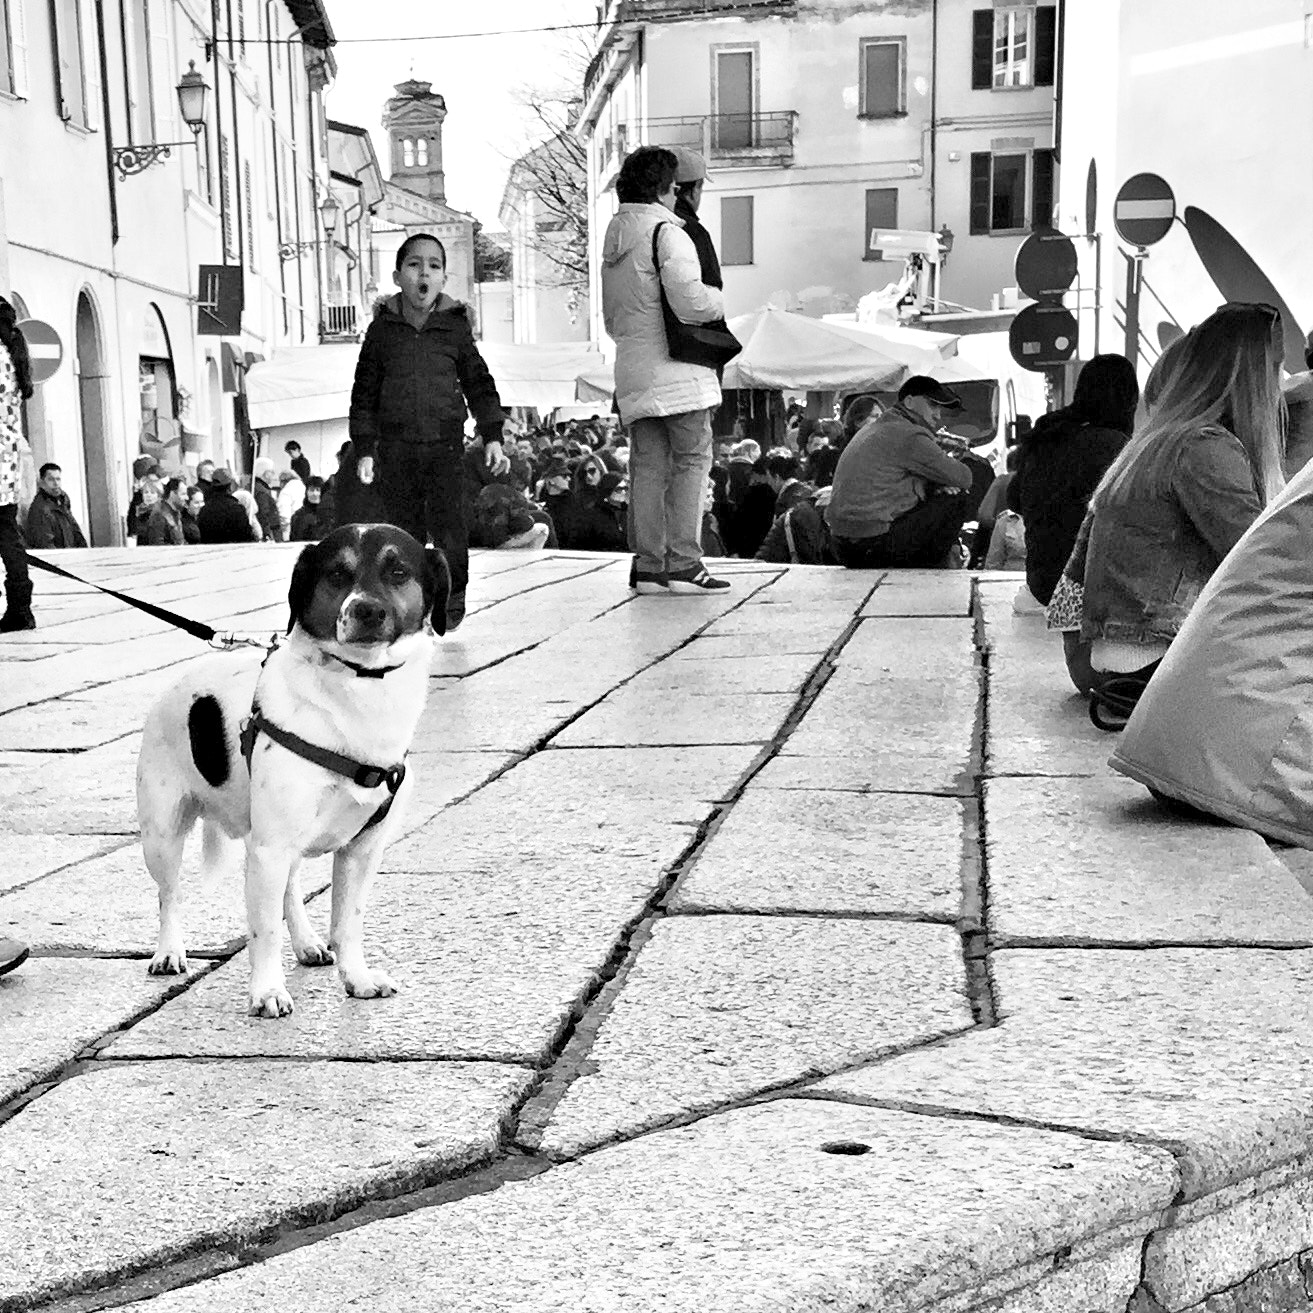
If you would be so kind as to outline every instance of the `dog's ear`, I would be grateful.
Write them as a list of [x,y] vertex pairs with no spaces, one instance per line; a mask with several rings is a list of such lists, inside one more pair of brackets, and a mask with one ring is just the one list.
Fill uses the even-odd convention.
[[429,606],[432,626],[439,636],[444,635],[447,627],[447,606],[451,590],[451,577],[445,553],[439,548],[425,548],[426,574],[424,587],[426,600]]
[[288,634],[301,618],[314,593],[318,581],[320,569],[319,543],[311,543],[305,547],[298,557],[292,576],[288,594],[289,614],[287,629]]

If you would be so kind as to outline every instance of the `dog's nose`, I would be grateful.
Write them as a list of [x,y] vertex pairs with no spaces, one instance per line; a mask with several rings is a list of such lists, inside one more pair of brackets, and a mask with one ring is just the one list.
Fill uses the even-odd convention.
[[363,627],[374,628],[382,625],[386,617],[386,609],[381,603],[371,599],[363,598],[352,599],[349,609],[350,616],[353,621]]

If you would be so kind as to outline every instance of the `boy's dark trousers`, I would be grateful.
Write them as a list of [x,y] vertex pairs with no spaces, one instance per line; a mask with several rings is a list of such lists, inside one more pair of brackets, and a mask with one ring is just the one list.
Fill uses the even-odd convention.
[[463,493],[463,441],[440,438],[420,444],[396,442],[380,444],[378,455],[380,489],[390,522],[412,534],[422,545],[429,539],[445,552],[451,576],[452,597],[464,595],[469,575],[468,528],[464,520]]

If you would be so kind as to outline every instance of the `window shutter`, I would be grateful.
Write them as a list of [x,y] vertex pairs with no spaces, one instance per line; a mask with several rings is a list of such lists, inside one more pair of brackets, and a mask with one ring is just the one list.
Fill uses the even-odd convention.
[[1035,17],[1034,85],[1039,86],[1053,86],[1055,79],[1056,29],[1056,7],[1052,5],[1038,7]]
[[991,154],[987,152],[973,152],[971,156],[969,232],[973,234],[988,233],[991,228]]
[[9,0],[9,34],[11,61],[11,80],[12,94],[20,98],[26,98],[28,91],[27,58],[27,38],[24,11],[24,0]]
[[98,30],[94,5],[94,0],[77,0],[77,19],[79,26],[79,52],[81,63],[81,84],[84,90],[84,100],[82,122],[88,130],[97,130],[101,125],[101,87]]
[[1053,222],[1053,199],[1054,167],[1053,150],[1046,148],[1038,148],[1033,151],[1032,205],[1032,226],[1051,226]]
[[182,126],[176,91],[178,79],[173,70],[172,45],[170,27],[170,5],[157,4],[152,0],[148,8],[148,27],[152,88],[154,140],[180,140],[192,134]]
[[972,89],[991,89],[993,82],[994,9],[973,10],[972,43]]

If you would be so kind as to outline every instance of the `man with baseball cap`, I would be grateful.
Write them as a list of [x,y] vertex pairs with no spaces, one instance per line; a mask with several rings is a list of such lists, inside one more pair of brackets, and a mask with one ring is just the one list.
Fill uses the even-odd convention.
[[701,271],[701,280],[705,285],[722,289],[723,281],[719,260],[710,234],[697,218],[702,195],[708,176],[705,160],[700,154],[686,147],[677,146],[671,149],[677,160],[675,215],[684,222],[685,231],[693,242],[698,254]]
[[837,558],[848,568],[940,566],[958,537],[970,506],[968,499],[951,494],[972,489],[972,470],[946,454],[935,441],[944,411],[962,408],[957,394],[928,376],[914,375],[900,387],[897,404],[861,428],[842,452],[835,470],[831,501],[825,512]]

